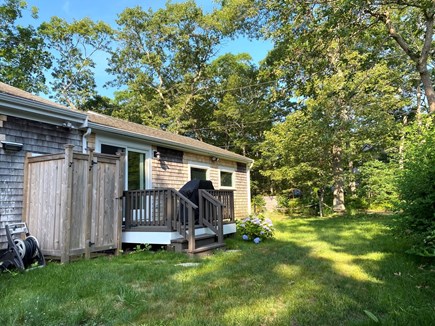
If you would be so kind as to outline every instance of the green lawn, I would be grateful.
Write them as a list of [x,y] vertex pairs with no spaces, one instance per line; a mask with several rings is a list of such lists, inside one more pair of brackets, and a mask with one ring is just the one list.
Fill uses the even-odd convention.
[[435,262],[405,255],[406,239],[396,238],[390,228],[397,222],[393,216],[374,216],[295,219],[276,214],[271,217],[276,227],[276,238],[257,245],[234,238],[226,240],[229,251],[198,259],[168,252],[142,252],[115,257],[106,257],[64,265],[50,263],[47,267],[20,274],[0,273],[0,325],[215,325],[376,325],[375,319],[384,325],[435,325]]

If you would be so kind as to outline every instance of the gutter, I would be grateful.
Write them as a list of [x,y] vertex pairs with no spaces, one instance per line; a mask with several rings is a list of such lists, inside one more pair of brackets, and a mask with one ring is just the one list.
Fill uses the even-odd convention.
[[52,105],[7,94],[8,93],[0,93],[0,114],[22,118],[35,120],[41,122],[45,122],[58,125],[62,125],[66,122],[73,123],[79,125],[83,124],[87,116],[85,112],[79,112],[71,110],[67,108],[63,108]]

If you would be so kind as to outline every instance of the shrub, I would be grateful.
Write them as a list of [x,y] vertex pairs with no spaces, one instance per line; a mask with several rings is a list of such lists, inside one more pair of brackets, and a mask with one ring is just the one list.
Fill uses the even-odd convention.
[[423,130],[419,136],[414,138],[414,142],[410,144],[406,152],[403,172],[399,178],[398,183],[398,187],[401,200],[399,206],[408,218],[407,227],[417,236],[418,242],[410,252],[426,256],[430,255],[435,257],[435,243],[434,239],[435,223],[435,130]]
[[270,219],[266,218],[262,215],[256,216],[250,216],[244,219],[236,221],[238,230],[241,235],[242,233],[242,239],[248,241],[253,241],[258,244],[259,242],[269,238],[273,238],[274,229],[272,221]]
[[253,197],[251,202],[255,213],[260,213],[264,211],[265,209],[266,202],[262,195],[257,195]]
[[366,162],[362,167],[359,168],[361,182],[358,193],[358,200],[354,203],[362,209],[373,208],[379,208],[391,210],[397,202],[398,198],[397,187],[397,180],[398,167],[393,162],[386,163],[378,160]]

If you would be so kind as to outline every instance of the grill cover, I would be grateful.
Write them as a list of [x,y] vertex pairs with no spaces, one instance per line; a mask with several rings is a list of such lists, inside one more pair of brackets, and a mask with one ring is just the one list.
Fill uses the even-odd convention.
[[[198,189],[214,190],[213,183],[209,180],[198,180],[196,179],[188,181],[182,188],[178,191],[196,205],[198,206],[199,204],[199,194]],[[199,209],[194,210],[195,218],[195,223],[199,223]],[[185,214],[185,209],[182,209],[181,212],[183,216],[183,218],[186,213]],[[186,214],[186,219],[187,219],[187,215]]]

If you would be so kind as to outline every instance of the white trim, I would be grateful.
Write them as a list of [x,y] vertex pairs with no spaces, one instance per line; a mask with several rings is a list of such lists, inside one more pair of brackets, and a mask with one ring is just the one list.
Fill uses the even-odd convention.
[[[236,169],[234,168],[223,166],[219,166],[218,169],[219,173],[218,174],[218,181],[219,189],[231,190],[235,190],[236,188],[235,179],[235,175]],[[231,173],[231,186],[222,186],[221,183],[221,172],[224,172]]]
[[251,203],[251,187],[250,182],[251,184],[250,177],[250,173],[252,165],[252,163],[246,165],[246,169],[247,187],[246,192],[247,190],[247,196],[248,214],[250,215],[252,214]]
[[37,99],[29,99],[23,98],[19,95],[13,95],[5,93],[0,93],[0,114],[36,121],[62,126],[64,123],[69,122],[73,124],[76,128],[83,124],[87,116],[85,112],[79,112],[70,110],[66,107],[62,108],[56,106],[56,102],[51,105],[47,103],[38,102]]
[[186,152],[200,154],[206,156],[215,156],[221,159],[225,159],[230,161],[243,163],[248,164],[254,161],[251,159],[235,153],[227,151],[229,153],[223,153],[219,151],[214,151],[211,149],[204,149],[199,146],[192,144],[185,144],[175,140],[166,139],[160,138],[156,136],[147,135],[143,133],[139,133],[120,129],[118,128],[107,126],[90,121],[86,124],[82,125],[82,128],[90,127],[94,130],[98,130],[106,133],[110,133],[114,135],[133,138],[151,143],[155,146],[161,146],[166,148],[173,149]]
[[[128,176],[128,153],[129,151],[146,154],[145,155],[146,160],[145,165],[146,180],[145,189],[152,189],[152,164],[153,154],[152,147],[147,144],[142,144],[123,139],[103,136],[97,134],[95,142],[96,152],[101,153],[101,145],[103,144],[113,146],[115,146],[126,149],[125,162],[125,175]],[[126,176],[125,180],[124,189],[128,189],[128,179]]]
[[200,162],[188,161],[188,181],[192,180],[191,179],[191,168],[195,168],[199,169],[206,170],[206,179],[209,180],[210,180],[210,174],[211,166],[205,163]]
[[[156,244],[167,245],[171,244],[171,240],[179,239],[182,236],[177,232],[163,232],[131,231],[122,231],[122,243],[152,244]],[[232,223],[228,224],[223,224],[223,231],[224,235],[236,233],[236,223]],[[204,234],[214,234],[209,228],[201,228],[195,230],[195,234],[199,235]]]

